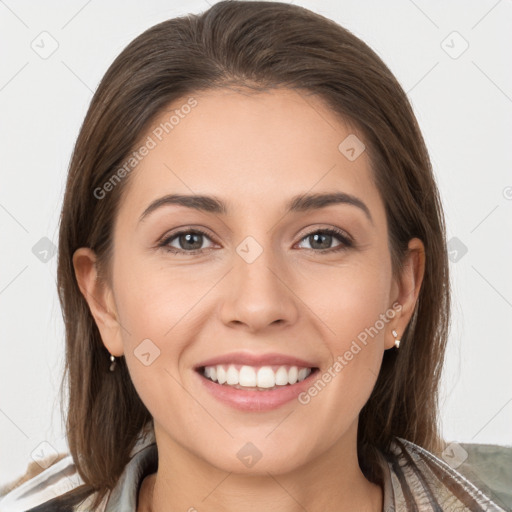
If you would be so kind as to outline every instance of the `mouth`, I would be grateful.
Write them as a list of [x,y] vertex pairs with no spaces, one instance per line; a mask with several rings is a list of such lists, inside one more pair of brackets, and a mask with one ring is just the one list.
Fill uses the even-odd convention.
[[205,379],[211,382],[222,386],[244,391],[256,391],[267,392],[295,386],[296,384],[304,381],[319,371],[319,367],[307,367],[292,365],[262,365],[256,366],[236,364],[221,364],[196,367],[196,371]]
[[204,391],[218,401],[232,408],[252,413],[260,413],[278,408],[294,401],[312,384],[320,367],[319,363],[289,355],[276,353],[257,354],[244,351],[221,355],[200,362],[194,368],[196,374]]

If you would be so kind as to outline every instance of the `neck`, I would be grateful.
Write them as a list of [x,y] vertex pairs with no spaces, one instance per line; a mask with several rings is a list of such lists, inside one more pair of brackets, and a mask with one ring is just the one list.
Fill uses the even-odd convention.
[[175,443],[154,425],[159,457],[158,471],[144,480],[140,491],[138,512],[195,512],[206,508],[211,512],[259,512],[264,509],[279,512],[321,512],[334,509],[338,512],[358,511],[381,512],[383,505],[382,489],[365,478],[359,466],[357,458],[357,421],[348,434],[325,453],[301,467],[285,473],[245,474],[224,471],[199,458],[184,447]]

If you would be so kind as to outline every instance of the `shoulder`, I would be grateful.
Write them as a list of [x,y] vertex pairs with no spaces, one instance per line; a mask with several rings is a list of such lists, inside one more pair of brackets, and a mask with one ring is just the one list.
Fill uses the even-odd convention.
[[[472,449],[472,458],[468,462],[468,453],[464,447],[471,449],[471,445],[453,443],[447,446],[440,457],[403,438],[395,437],[391,444],[390,453],[385,456],[389,467],[395,501],[398,509],[403,505],[405,511],[412,500],[423,510],[464,510],[501,512],[510,508],[510,502],[505,494],[500,494],[497,490],[501,484],[495,481],[488,485],[480,477],[475,469],[480,463],[479,451]],[[512,449],[501,447],[504,452],[512,453]],[[512,470],[504,465],[504,471],[508,471],[508,477]],[[510,479],[504,488],[510,489]],[[499,461],[493,460],[494,465]]]
[[157,461],[157,452],[154,431],[150,423],[141,430],[131,451],[129,460],[115,487],[106,494],[100,504],[93,509],[92,505],[97,495],[81,478],[70,454],[62,454],[50,461],[42,461],[31,463],[24,474],[0,490],[0,512],[92,512],[99,512],[123,510],[135,510],[138,486],[145,471],[156,471]]
[[[58,458],[50,462],[45,460],[30,463],[25,473],[12,482],[4,486],[0,491],[0,512],[18,512],[34,510],[39,510],[41,506],[53,499],[67,495],[72,491],[78,491],[84,484],[76,469],[74,462],[70,454],[59,454]],[[91,494],[90,491],[86,493],[81,492],[75,495],[74,499],[63,500],[61,510],[81,511],[89,500],[85,500],[87,494]],[[54,508],[47,508],[47,510],[60,510],[55,505]],[[77,497],[82,503],[79,507]]]
[[[506,504],[507,508],[512,510],[512,446],[505,446],[489,444],[463,443],[458,444],[462,450],[460,464],[456,469],[474,483],[487,494],[496,496],[498,503]],[[449,447],[445,450],[448,458],[455,451]]]

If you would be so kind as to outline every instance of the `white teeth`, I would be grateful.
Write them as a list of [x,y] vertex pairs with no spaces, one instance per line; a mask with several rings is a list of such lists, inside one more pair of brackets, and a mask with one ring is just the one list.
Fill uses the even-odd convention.
[[242,386],[251,387],[255,387],[257,382],[256,373],[254,368],[249,366],[242,366],[239,373],[239,384]]
[[309,369],[305,368],[303,368],[298,371],[298,380],[299,382],[304,380],[309,374]]
[[303,380],[309,376],[312,370],[311,368],[299,368],[296,366],[281,366],[275,370],[270,366],[263,366],[258,368],[246,365],[241,366],[239,371],[235,365],[231,364],[227,366],[223,365],[209,366],[204,368],[203,375],[209,379],[220,384],[242,387],[269,389],[277,386],[292,385]]
[[230,365],[227,372],[226,377],[226,383],[229,385],[235,385],[239,383],[239,373],[233,365]]
[[264,366],[259,369],[257,375],[257,386],[263,388],[271,388],[275,386],[275,374],[273,370],[269,366]]
[[275,377],[275,381],[276,385],[287,385],[288,383],[288,372],[285,367],[280,367],[276,373]]
[[224,384],[226,381],[226,373],[223,367],[219,365],[216,367],[217,379],[218,383],[220,384]]

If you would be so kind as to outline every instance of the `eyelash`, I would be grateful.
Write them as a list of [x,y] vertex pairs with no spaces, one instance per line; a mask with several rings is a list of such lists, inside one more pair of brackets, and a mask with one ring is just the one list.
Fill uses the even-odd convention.
[[[307,234],[301,238],[300,242],[314,234],[321,233],[335,236],[342,243],[338,246],[330,249],[321,250],[305,249],[322,254],[339,252],[350,248],[354,246],[353,242],[346,235],[343,231],[335,228],[327,228],[323,229],[318,229]],[[170,236],[163,239],[158,245],[166,251],[175,254],[180,254],[195,255],[209,249],[199,249],[188,251],[174,248],[169,246],[169,243],[179,236],[186,234],[199,234],[211,239],[211,237],[204,231],[198,228],[193,228],[195,229],[183,230],[175,233]]]

